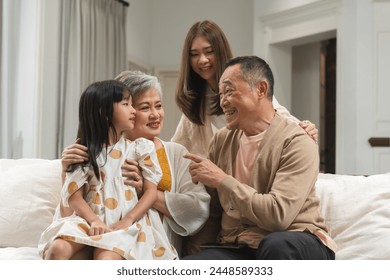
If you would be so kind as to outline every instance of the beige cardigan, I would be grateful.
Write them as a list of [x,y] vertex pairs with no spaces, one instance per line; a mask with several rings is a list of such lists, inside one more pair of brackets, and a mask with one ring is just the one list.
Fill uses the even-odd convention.
[[[261,143],[253,170],[253,177],[249,186],[241,183],[231,176],[235,159],[239,145],[239,140],[243,132],[238,130],[221,129],[215,136],[210,146],[209,159],[229,175],[221,183],[218,187],[218,195],[216,195],[215,189],[211,190],[212,200],[210,207],[210,218],[201,232],[203,242],[213,242],[220,230],[220,242],[238,242],[247,244],[253,248],[257,248],[264,235],[277,231],[309,231],[319,236],[328,247],[335,251],[335,245],[329,234],[323,218],[320,216],[319,199],[315,194],[315,184],[318,174],[319,158],[317,145],[297,124],[276,114]],[[219,221],[222,217],[221,228],[218,227]]]

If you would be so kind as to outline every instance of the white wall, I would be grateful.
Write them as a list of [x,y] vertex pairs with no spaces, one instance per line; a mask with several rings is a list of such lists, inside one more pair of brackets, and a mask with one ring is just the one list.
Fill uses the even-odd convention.
[[196,1],[188,0],[132,0],[128,13],[128,55],[130,60],[142,68],[151,68],[153,73],[158,76],[163,88],[163,103],[166,111],[164,128],[160,138],[170,140],[175,130],[181,114],[175,103],[174,94],[184,40],[189,28],[197,21],[208,19],[215,21],[225,33],[231,45],[234,55],[247,55],[253,53],[253,0],[200,0]]
[[254,10],[257,17],[265,16],[280,12],[286,11],[309,4],[313,4],[311,3],[322,1],[320,0],[274,0],[270,1],[266,0],[254,0],[255,9]]
[[319,41],[315,43],[307,44],[300,46],[293,47],[292,52],[292,100],[291,113],[299,119],[302,120],[309,120],[314,123],[320,129],[320,82],[320,57],[321,45]]
[[151,17],[151,8],[152,0],[135,0],[130,2],[130,5],[127,9],[127,31],[126,29],[127,36],[126,41],[128,52],[129,61],[130,60],[144,67],[151,67],[152,63],[150,58],[151,48],[151,43],[152,35],[151,37],[152,24],[154,20]]
[[390,49],[390,1],[354,0],[328,0],[306,1],[301,0],[287,1],[275,1],[255,0],[254,31],[254,53],[268,60],[276,75],[275,79],[281,83],[277,95],[280,102],[288,107],[291,101],[292,83],[291,63],[292,57],[291,50],[292,46],[306,43],[310,41],[329,38],[337,34],[336,142],[336,172],[347,174],[371,174],[389,171],[390,161],[390,148],[371,148],[367,140],[373,136],[390,137],[390,114],[388,108],[390,103],[388,91],[389,85],[389,72],[388,67],[390,60],[388,49]]
[[253,43],[253,0],[199,0],[195,1],[189,0],[132,0],[128,12],[128,49],[129,57],[139,60],[154,67],[178,67],[180,60],[182,48],[186,34],[191,25],[197,21],[207,19],[215,21],[224,31],[230,42],[235,55],[251,54]]
[[[374,4],[373,11],[373,29],[375,32],[373,35],[373,54],[368,49],[368,53],[372,54],[374,63],[372,70],[372,77],[371,81],[373,86],[369,85],[366,92],[369,96],[373,96],[373,105],[372,105],[374,117],[370,124],[371,130],[368,131],[369,136],[384,137],[390,137],[390,96],[389,92],[390,86],[389,72],[390,58],[390,17],[390,1],[378,1]],[[373,170],[376,172],[389,172],[390,166],[390,147],[374,148],[374,163]],[[367,98],[367,95],[363,91],[362,98]]]
[[336,150],[337,168],[340,172],[369,174],[389,171],[390,165],[390,148],[374,148],[369,145],[368,138],[375,136],[390,137],[390,116],[389,109],[390,101],[388,92],[389,80],[389,68],[390,56],[388,51],[390,47],[390,1],[372,1],[368,0],[360,1],[344,0],[340,13],[340,21],[338,26],[337,67],[337,124],[336,137],[337,145]]

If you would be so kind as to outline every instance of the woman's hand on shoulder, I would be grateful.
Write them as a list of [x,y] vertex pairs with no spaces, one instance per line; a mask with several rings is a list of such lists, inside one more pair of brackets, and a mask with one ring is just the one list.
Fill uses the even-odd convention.
[[70,146],[66,147],[62,153],[61,159],[62,169],[64,171],[66,171],[70,165],[78,163],[81,163],[89,160],[88,151],[87,147],[78,143],[80,139],[78,139],[75,144],[71,144]]
[[302,120],[299,124],[312,139],[317,143],[318,141],[318,129],[317,129],[315,124],[310,122],[311,121],[305,120],[303,122]]
[[126,159],[123,165],[122,166],[122,176],[125,184],[131,186],[133,186],[136,190],[138,197],[141,197],[143,193],[143,179],[142,175],[138,162],[134,161],[135,160]]

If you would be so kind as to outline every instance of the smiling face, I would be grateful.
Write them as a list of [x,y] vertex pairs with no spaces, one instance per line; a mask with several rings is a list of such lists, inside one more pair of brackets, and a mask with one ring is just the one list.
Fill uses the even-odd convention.
[[217,86],[215,80],[216,73],[215,64],[216,56],[214,50],[211,45],[209,41],[203,36],[197,36],[193,41],[191,46],[190,55],[190,64],[192,69],[196,73],[205,80],[206,80],[208,84],[211,88],[215,90]]
[[221,100],[220,104],[223,109],[226,119],[228,129],[242,129],[249,136],[253,125],[252,119],[255,119],[258,113],[259,101],[258,96],[256,93],[256,88],[251,88],[247,81],[244,80],[241,74],[239,65],[234,65],[227,68],[226,69],[221,77],[219,87]]
[[147,139],[152,140],[160,134],[163,126],[164,115],[164,111],[162,105],[161,98],[158,92],[155,88],[150,88],[137,96],[134,100],[133,106],[136,110],[136,120],[134,125],[134,129],[129,132],[129,137],[131,141],[139,137],[143,137]]

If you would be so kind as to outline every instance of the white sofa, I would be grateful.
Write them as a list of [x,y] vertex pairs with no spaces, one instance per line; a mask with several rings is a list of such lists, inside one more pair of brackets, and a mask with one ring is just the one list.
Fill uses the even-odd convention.
[[[332,236],[338,245],[337,259],[351,260],[356,259],[385,259],[390,260],[390,173],[366,176],[320,174],[317,183],[317,193],[321,200],[321,211],[331,232]],[[61,168],[59,160],[29,159],[12,160],[8,159],[0,159],[0,260],[23,260],[40,259],[36,247],[41,233],[51,221],[54,210],[59,200],[61,187],[60,176]]]

